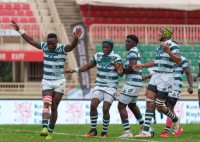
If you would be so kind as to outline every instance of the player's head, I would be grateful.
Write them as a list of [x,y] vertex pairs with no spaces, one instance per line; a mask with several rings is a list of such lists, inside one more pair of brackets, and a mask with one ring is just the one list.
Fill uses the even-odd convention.
[[159,37],[159,41],[163,41],[165,39],[171,39],[171,38],[173,34],[173,32],[171,28],[169,27],[163,27],[160,31]]
[[131,48],[136,47],[139,41],[138,37],[135,35],[128,35],[126,38],[126,44],[125,42],[126,48],[126,49],[128,52]]
[[57,39],[57,35],[55,33],[51,33],[47,35],[47,44],[48,48],[50,51],[54,51],[56,49],[58,41]]
[[102,50],[104,54],[104,55],[108,55],[112,52],[114,44],[112,40],[110,39],[104,39],[102,43]]

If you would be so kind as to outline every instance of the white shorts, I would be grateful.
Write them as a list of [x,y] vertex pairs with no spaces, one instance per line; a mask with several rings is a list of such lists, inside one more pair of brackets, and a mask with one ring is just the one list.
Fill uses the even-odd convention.
[[179,99],[181,94],[181,93],[176,91],[172,91],[172,92],[168,94],[168,97],[175,98]]
[[66,79],[52,80],[50,80],[42,79],[42,91],[49,91],[47,90],[57,92],[63,94],[64,94],[64,92],[66,84]]
[[155,72],[152,76],[149,83],[151,85],[156,86],[158,91],[169,93],[172,92],[172,87],[174,83],[173,73],[157,73]]
[[139,92],[141,89],[141,87],[130,86],[130,85],[125,84],[122,89],[121,94],[119,100],[121,102],[125,104],[134,103],[136,103],[138,99],[139,93]]
[[92,94],[92,98],[97,98],[101,101],[99,102],[104,101],[106,101],[111,103],[111,105],[114,100],[115,100],[116,96],[116,91],[118,91],[114,88],[101,87],[95,86],[91,92]]

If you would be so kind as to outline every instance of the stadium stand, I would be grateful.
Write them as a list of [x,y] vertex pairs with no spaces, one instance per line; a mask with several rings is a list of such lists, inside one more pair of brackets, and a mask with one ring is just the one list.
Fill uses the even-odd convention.
[[[72,37],[71,25],[75,23],[83,20],[88,28],[89,34],[88,38],[89,52],[89,58],[97,52],[95,51],[101,51],[101,41],[105,38],[111,38],[115,43],[114,49],[122,58],[123,62],[125,61],[126,53],[124,43],[125,36],[128,34],[136,34],[140,40],[139,50],[141,51],[143,62],[150,62],[152,57],[155,57],[155,46],[157,43],[157,36],[159,28],[168,24],[174,29],[174,38],[181,46],[182,54],[188,58],[191,65],[191,69],[192,73],[196,73],[198,71],[197,60],[197,55],[200,50],[200,33],[199,21],[200,14],[199,10],[188,11],[179,9],[177,10],[172,8],[167,10],[163,8],[138,8],[134,7],[130,8],[117,6],[110,6],[81,4],[75,3],[79,0],[27,0],[15,0],[18,2],[12,2],[12,0],[8,0],[3,2],[0,1],[0,21],[4,24],[0,24],[0,29],[7,29],[11,28],[8,26],[10,19],[14,19],[20,23],[24,29],[39,40],[45,39],[45,35],[50,32],[55,32],[60,34],[63,42],[68,41],[67,36],[63,35],[67,33],[69,37]],[[30,79],[25,81],[35,81],[37,82],[25,83],[0,83],[1,94],[5,94],[15,98],[14,94],[23,95],[20,97],[29,97],[26,92],[31,92],[29,95],[33,98],[40,96],[41,90],[37,89],[40,85],[39,81],[42,73],[37,74],[31,73],[28,75]],[[27,48],[31,51],[34,49],[27,45],[26,45],[21,38],[15,41],[13,36],[12,42],[6,37],[1,38],[0,50],[3,46],[10,49],[22,49]],[[77,76],[71,76],[67,79],[72,80],[72,83],[67,84],[74,87],[79,87],[78,83],[72,84],[77,81],[78,81]],[[184,92],[183,99],[191,99],[196,98],[196,96],[192,97],[186,94],[187,85],[185,82],[183,89]],[[95,75],[96,70],[92,69],[90,72],[91,87],[94,85]],[[30,70],[33,72],[38,72],[41,67],[41,64],[34,63],[30,63],[31,68],[37,68],[37,70]],[[146,81],[141,93],[142,94],[141,99],[145,99],[144,93],[147,85]],[[120,86],[118,93],[120,92],[124,80],[123,76],[120,80]],[[15,47],[11,46],[13,40],[15,44],[20,41],[20,46]],[[69,56],[70,61],[76,61],[75,56]],[[197,94],[197,84],[194,84],[195,88],[195,94]],[[144,74],[148,73],[148,69],[143,69]],[[63,23],[65,29],[61,28]],[[73,67],[77,63],[72,63]],[[185,75],[182,79],[186,80]],[[24,48],[20,48],[22,44]],[[34,96],[35,94],[39,95]],[[15,92],[15,94],[11,93]]]

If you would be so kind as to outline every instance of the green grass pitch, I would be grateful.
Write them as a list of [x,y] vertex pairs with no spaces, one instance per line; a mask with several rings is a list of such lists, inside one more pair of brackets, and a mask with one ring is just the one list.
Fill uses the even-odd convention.
[[[181,125],[184,130],[183,134],[178,138],[174,138],[172,134],[170,132],[170,137],[168,138],[161,138],[159,137],[164,128],[164,124],[155,124],[151,127],[155,128],[156,132],[154,137],[153,138],[145,139],[121,139],[117,137],[123,133],[123,129],[122,125],[117,125],[111,124],[109,127],[108,134],[108,138],[104,139],[99,138],[100,132],[101,134],[102,125],[98,123],[97,129],[98,127],[98,136],[97,136],[90,138],[83,138],[83,135],[89,131],[90,127],[90,125],[82,125],[78,124],[70,125],[65,124],[67,125],[56,125],[55,130],[53,137],[53,140],[49,140],[47,141],[56,142],[127,142],[131,141],[138,142],[200,142],[200,137],[199,133],[200,129],[200,124],[183,124]],[[41,130],[41,126],[39,125],[0,125],[0,142],[46,142],[45,137],[43,137],[39,136],[39,131]],[[131,130],[134,135],[138,134],[140,130],[139,125],[131,125]]]

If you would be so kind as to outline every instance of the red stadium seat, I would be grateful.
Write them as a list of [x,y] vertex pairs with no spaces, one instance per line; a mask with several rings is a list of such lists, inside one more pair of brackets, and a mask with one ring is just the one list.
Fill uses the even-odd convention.
[[22,4],[22,8],[25,10],[29,10],[30,9],[30,5],[28,4]]
[[25,14],[25,10],[17,10],[17,15],[20,16],[24,16]]
[[7,16],[8,14],[8,10],[2,9],[4,10],[0,10],[0,16]]
[[33,11],[31,10],[26,10],[26,11],[25,15],[28,16],[33,16]]
[[21,9],[21,4],[15,3],[14,5],[14,9],[19,10]]
[[36,18],[34,17],[29,17],[29,22],[33,23],[31,22],[37,22]]
[[8,17],[3,17],[2,20],[2,22],[6,22],[4,23],[10,22],[10,18]]
[[9,3],[6,3],[4,7],[4,8],[9,10],[13,8],[13,5]]
[[12,17],[11,19],[17,22],[19,22],[19,18],[17,17]]
[[11,9],[12,10],[8,10],[8,15],[13,16],[17,15],[16,14],[16,11]]
[[21,17],[20,20],[20,22],[29,22],[29,21],[28,17]]
[[3,5],[4,4],[0,3],[0,9],[3,9]]

